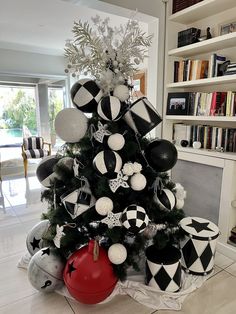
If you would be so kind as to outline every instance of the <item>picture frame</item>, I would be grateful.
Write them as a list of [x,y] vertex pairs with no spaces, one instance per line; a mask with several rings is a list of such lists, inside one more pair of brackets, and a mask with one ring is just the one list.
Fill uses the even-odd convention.
[[220,24],[219,27],[219,36],[220,36],[231,33],[236,32],[236,20],[232,21],[226,22],[224,24]]
[[133,95],[131,95],[135,98],[139,98],[145,96],[146,96],[146,72],[144,71],[142,72],[136,73],[133,77],[132,81],[133,89]]
[[188,113],[190,102],[190,93],[188,92],[183,92],[181,93],[170,93],[168,94],[167,103],[166,114],[169,115],[187,115]]

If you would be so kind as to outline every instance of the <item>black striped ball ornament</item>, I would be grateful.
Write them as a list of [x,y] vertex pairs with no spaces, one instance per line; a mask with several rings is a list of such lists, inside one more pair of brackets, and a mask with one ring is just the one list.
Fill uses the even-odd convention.
[[48,156],[44,158],[43,158],[39,164],[36,171],[36,175],[39,181],[43,186],[48,188],[52,186],[54,182],[54,180],[59,178],[57,174],[54,171],[54,167],[57,163],[60,160],[54,156]]
[[115,152],[111,150],[106,150],[99,152],[95,157],[93,161],[93,165],[96,171],[101,175],[103,175],[110,179],[113,179],[117,177],[117,173],[121,170],[122,164],[122,160],[118,153]]
[[74,105],[76,107],[80,110],[84,112],[91,113],[95,111],[97,107],[98,103],[103,95],[103,93],[99,87],[96,83],[96,82],[90,79],[81,79],[74,84],[71,89],[71,98]]
[[170,211],[175,207],[176,203],[176,197],[174,193],[171,190],[167,189],[161,189],[163,190],[158,190],[154,196],[154,200],[161,208],[161,209],[165,210]]
[[104,96],[100,101],[98,105],[97,112],[100,117],[104,120],[109,121],[116,121],[120,119],[121,117],[122,105],[123,105],[121,101],[116,97],[112,96]]

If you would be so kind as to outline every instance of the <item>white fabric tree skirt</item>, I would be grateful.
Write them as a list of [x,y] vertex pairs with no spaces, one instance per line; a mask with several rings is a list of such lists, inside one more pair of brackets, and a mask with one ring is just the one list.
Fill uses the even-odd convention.
[[[214,273],[214,271],[210,274],[206,276],[198,276],[187,274],[182,270],[182,286],[180,291],[175,293],[165,292],[158,289],[154,288],[144,285],[144,275],[130,275],[126,281],[122,282],[119,281],[116,286],[112,293],[107,299],[97,305],[111,301],[116,295],[128,295],[139,303],[155,310],[181,310],[182,305],[186,297],[195,290],[201,287],[205,281],[211,277]],[[21,268],[27,269],[31,256],[27,252],[19,262],[17,266]],[[59,294],[71,299],[75,300],[69,293],[65,285],[62,289],[55,291]]]

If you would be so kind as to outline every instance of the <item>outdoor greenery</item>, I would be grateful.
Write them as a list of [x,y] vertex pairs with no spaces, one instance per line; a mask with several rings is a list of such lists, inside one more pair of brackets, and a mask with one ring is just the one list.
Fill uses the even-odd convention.
[[63,109],[63,103],[62,99],[56,89],[49,89],[49,111],[50,129],[52,134],[55,133],[54,123],[57,113]]

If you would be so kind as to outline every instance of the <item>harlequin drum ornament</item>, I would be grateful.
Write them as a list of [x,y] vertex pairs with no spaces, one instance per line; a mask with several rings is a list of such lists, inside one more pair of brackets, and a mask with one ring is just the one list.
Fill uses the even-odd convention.
[[115,152],[110,150],[106,150],[99,152],[95,157],[93,161],[93,165],[96,171],[101,175],[103,175],[110,179],[112,179],[116,177],[118,172],[121,170],[122,164],[122,160],[118,153]]
[[97,112],[100,117],[104,120],[109,121],[116,121],[120,119],[121,117],[122,108],[122,104],[120,100],[116,97],[112,96],[104,96],[100,101],[98,105]]
[[70,294],[77,300],[82,303],[89,304],[95,304],[100,302],[106,299],[112,292],[117,282],[117,278],[114,274],[112,265],[108,257],[107,252],[103,248],[98,246],[94,240],[91,240],[88,246],[85,246],[80,249],[72,254],[68,260],[64,272],[64,278],[65,284]]
[[33,227],[29,232],[26,239],[26,245],[28,250],[31,255],[33,255],[41,249],[47,245],[43,239],[44,234],[46,233],[50,225],[50,224],[49,220],[42,220]]
[[177,248],[172,246],[159,250],[153,245],[147,248],[146,253],[146,281],[145,279],[147,285],[164,291],[173,292],[177,292],[181,287],[181,262],[180,264],[181,257],[181,253]]
[[48,188],[52,186],[55,180],[55,179],[59,179],[58,175],[54,172],[54,167],[57,163],[60,160],[54,156],[48,156],[44,158],[43,158],[40,163],[39,163],[36,171],[36,175],[39,181],[43,186]]
[[71,89],[71,98],[74,105],[76,107],[82,111],[85,112],[91,113],[95,111],[96,111],[98,103],[103,95],[103,94],[101,90],[98,86],[95,81],[88,79],[81,79],[74,84]]
[[135,204],[132,204],[127,207],[123,212],[121,217],[121,221],[124,227],[130,232],[135,234],[140,233],[146,228],[149,222],[149,219],[144,208]]
[[144,136],[160,123],[162,120],[161,118],[155,109],[146,97],[142,97],[133,103],[126,114],[124,115],[124,119],[131,129],[133,129],[135,133],[139,134],[140,136]]
[[213,223],[206,219],[201,218],[197,217],[185,217],[180,222],[180,227],[185,234],[185,238],[180,242],[180,246],[182,258],[181,259],[182,266],[186,272],[196,275],[206,275],[210,273],[213,269],[214,263],[214,257],[216,249],[217,239],[219,235],[219,228]]
[[171,190],[167,189],[163,189],[161,190],[157,190],[157,191],[154,195],[154,200],[161,208],[161,209],[169,211],[173,209],[175,207],[176,203],[176,197],[174,193]]
[[174,145],[170,142],[166,140],[162,139],[158,139],[153,141],[147,146],[147,147],[145,151],[145,155],[148,162],[153,169],[159,172],[164,172],[169,170],[174,167],[177,161],[177,151]]
[[76,143],[77,142],[82,138],[83,138],[86,133],[87,129],[87,123],[88,119],[87,118],[82,111],[79,110],[75,108],[65,108],[58,113],[55,119],[55,129],[56,133],[60,138],[66,142],[72,143]]
[[42,249],[35,254],[32,258],[29,264],[28,269],[28,278],[33,287],[38,290],[42,292],[51,292],[55,290],[59,289],[64,285],[63,278],[64,261],[55,253],[55,249],[47,247]]

